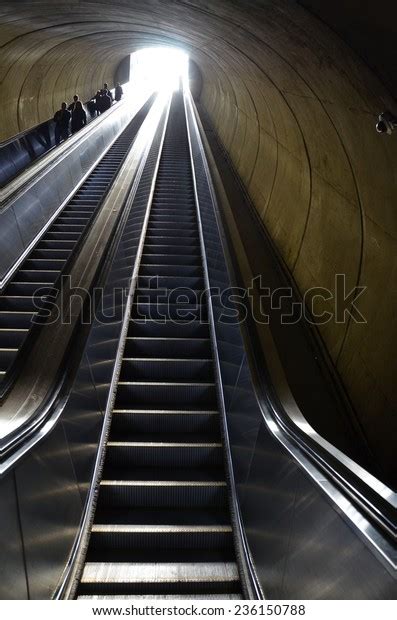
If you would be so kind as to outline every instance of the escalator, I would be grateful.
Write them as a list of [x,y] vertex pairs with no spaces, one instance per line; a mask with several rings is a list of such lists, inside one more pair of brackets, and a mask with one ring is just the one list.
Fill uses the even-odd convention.
[[203,292],[205,284],[183,99],[181,92],[173,97],[158,170],[122,361],[95,516],[84,566],[77,594],[78,598],[131,597],[170,598],[241,598],[241,585],[235,555],[229,508],[229,494],[226,476],[209,325],[207,321],[207,299]]
[[146,104],[125,129],[84,182],[56,217],[15,272],[0,295],[0,384],[15,360],[33,325],[32,320],[37,317],[39,309],[44,307],[46,297],[55,295],[59,285],[61,275],[67,271],[78,249],[81,245],[129,151],[134,138],[148,110]]
[[[66,219],[51,239],[43,236],[36,248],[41,252],[80,249],[70,271],[80,274],[95,254],[89,241],[103,230],[107,232],[81,290],[102,292],[89,323],[79,322],[85,308],[79,307],[55,366],[58,333],[65,334],[65,324],[48,325],[26,340],[28,378],[22,371],[21,399],[41,389],[40,402],[29,403],[29,423],[6,435],[0,450],[0,502],[2,506],[4,572],[0,585],[0,598],[60,599],[245,599],[394,598],[397,561],[394,517],[397,498],[386,487],[382,487],[355,463],[338,460],[332,445],[327,451],[288,417],[266,367],[269,351],[262,358],[254,345],[258,337],[253,317],[247,312],[245,321],[235,320],[237,304],[222,295],[237,292],[233,259],[245,260],[237,235],[231,237],[233,221],[221,218],[229,213],[214,183],[216,172],[202,136],[192,96],[187,91],[157,99],[127,161],[100,214],[112,214],[113,220],[95,221],[86,240],[78,215],[86,212],[88,225],[99,208],[87,202],[87,194],[100,203],[115,172],[103,165],[93,182],[86,181],[82,198],[66,205]],[[21,265],[8,296],[28,302],[27,285],[52,287],[54,280],[41,277],[49,271],[57,280],[70,259],[65,256],[34,255],[26,259],[52,263],[48,270],[40,263]],[[2,335],[26,328],[16,321],[33,308],[18,305],[1,311],[2,321],[13,316],[15,329],[2,327]],[[17,381],[3,403],[2,422],[15,411]],[[115,142],[116,168],[124,157]],[[28,358],[31,341],[38,354]],[[59,240],[69,243],[68,248],[54,244]],[[39,280],[26,279],[37,271]]]

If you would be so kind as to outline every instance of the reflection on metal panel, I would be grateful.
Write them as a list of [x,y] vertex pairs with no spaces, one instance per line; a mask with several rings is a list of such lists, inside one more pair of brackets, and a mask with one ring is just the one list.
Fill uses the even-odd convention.
[[4,479],[0,480],[0,529],[2,538],[0,548],[0,599],[7,599],[20,600],[28,598],[28,594],[24,561],[23,541],[19,521],[19,517],[17,499],[15,491],[15,483],[14,474]]

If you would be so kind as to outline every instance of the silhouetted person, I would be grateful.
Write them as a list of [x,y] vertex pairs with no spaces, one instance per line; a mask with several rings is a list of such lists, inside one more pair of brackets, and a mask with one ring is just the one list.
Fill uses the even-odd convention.
[[103,92],[110,97],[111,103],[113,100],[113,96],[109,88],[107,83],[104,83],[104,86],[102,92]]
[[76,101],[74,109],[72,112],[72,118],[71,125],[72,135],[78,131],[84,127],[87,123],[87,117],[82,105],[80,101]]
[[67,109],[67,105],[65,101],[61,105],[61,109],[56,112],[54,116],[55,128],[55,142],[57,146],[60,143],[61,139],[66,140],[69,135],[69,124],[71,117],[71,113]]
[[115,90],[115,99],[117,102],[120,101],[123,95],[123,90],[121,85],[119,84],[121,83],[117,83]]
[[98,115],[101,113],[101,99],[102,95],[100,90],[98,90],[94,98],[95,100],[97,116]]
[[86,105],[90,114],[91,118],[95,117],[97,113],[97,108],[96,99],[94,98],[89,101],[88,101]]
[[76,104],[79,100],[79,96],[78,95],[74,95],[73,100],[73,102],[68,106],[68,110],[71,112],[73,112],[75,108]]
[[100,109],[101,113],[105,112],[107,110],[111,107],[112,103],[112,100],[108,93],[109,92],[104,89],[101,92],[100,105]]

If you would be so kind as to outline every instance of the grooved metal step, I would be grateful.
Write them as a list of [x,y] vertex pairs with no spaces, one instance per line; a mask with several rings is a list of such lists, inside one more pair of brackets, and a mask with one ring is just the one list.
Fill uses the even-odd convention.
[[214,482],[180,481],[136,481],[114,480],[103,480],[100,485],[99,506],[127,507],[131,506],[160,507],[223,507],[227,500],[226,483],[222,481]]
[[137,600],[148,600],[146,599],[155,600],[190,600],[193,598],[196,600],[241,600],[242,596],[239,594],[222,593],[218,594],[197,594],[183,595],[178,593],[170,595],[154,595],[150,594],[146,595],[125,595],[121,594],[115,595],[82,595],[77,597],[78,600],[114,600],[118,599]]
[[151,380],[182,381],[187,380],[206,381],[210,380],[213,372],[213,363],[211,358],[207,359],[159,358],[124,358],[120,378],[122,382],[133,379],[138,380],[142,379]]
[[184,410],[114,409],[113,413],[112,430],[116,433],[123,433],[166,432],[171,432],[177,434],[189,432],[215,433],[219,431],[219,415],[218,411],[210,411],[200,410],[188,411]]
[[125,357],[146,357],[150,358],[154,357],[159,358],[166,357],[191,358],[207,358],[211,357],[211,346],[209,338],[195,337],[197,338],[185,337],[145,337],[134,336],[127,337],[125,349]]
[[118,390],[116,400],[116,406],[122,406],[133,403],[136,407],[147,406],[151,407],[161,405],[165,402],[172,408],[174,408],[192,402],[199,408],[213,408],[216,404],[216,391],[214,383],[205,383],[159,382],[150,381],[142,382],[134,381],[136,382],[119,382]]
[[[128,335],[129,337],[158,338],[162,338],[175,339],[179,338],[190,339],[197,338],[209,341],[209,326],[199,321],[170,321],[140,320],[136,319],[130,321]],[[192,357],[195,357],[192,353]]]
[[219,548],[232,548],[232,528],[227,525],[158,525],[104,524],[94,524],[92,530],[92,539],[96,549],[108,550],[145,548],[174,549],[203,549],[215,546]]
[[186,321],[194,321],[199,320],[203,322],[207,322],[208,313],[206,305],[199,300],[195,303],[187,303],[181,302],[177,303],[156,301],[147,302],[141,301],[137,301],[132,304],[131,315],[132,319],[144,319],[162,321],[172,320],[177,321],[185,320]]
[[117,441],[108,441],[107,464],[111,467],[144,467],[142,466],[175,468],[184,467],[188,468],[199,467],[220,467],[223,462],[223,457],[222,444],[217,442],[211,443],[182,443],[178,441],[173,442]]
[[86,563],[81,580],[81,592],[94,594],[99,590],[104,593],[122,594],[133,593],[148,593],[155,594],[188,593],[192,595],[206,593],[229,593],[238,591],[239,581],[238,571],[235,563],[158,563],[154,564],[136,563]]

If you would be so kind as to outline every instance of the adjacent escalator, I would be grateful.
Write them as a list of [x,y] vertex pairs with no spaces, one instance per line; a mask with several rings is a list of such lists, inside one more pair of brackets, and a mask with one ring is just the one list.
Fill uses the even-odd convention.
[[30,331],[40,309],[45,310],[45,299],[55,295],[59,284],[60,276],[67,271],[76,252],[100,208],[116,176],[149,109],[150,101],[142,108],[114,143],[91,173],[43,234],[9,281],[0,296],[0,383],[15,360]]
[[178,93],[173,96],[151,207],[119,379],[98,499],[86,560],[77,594],[79,598],[133,597],[168,598],[241,598],[241,585],[235,557],[216,388],[201,251],[185,116],[182,94]]

